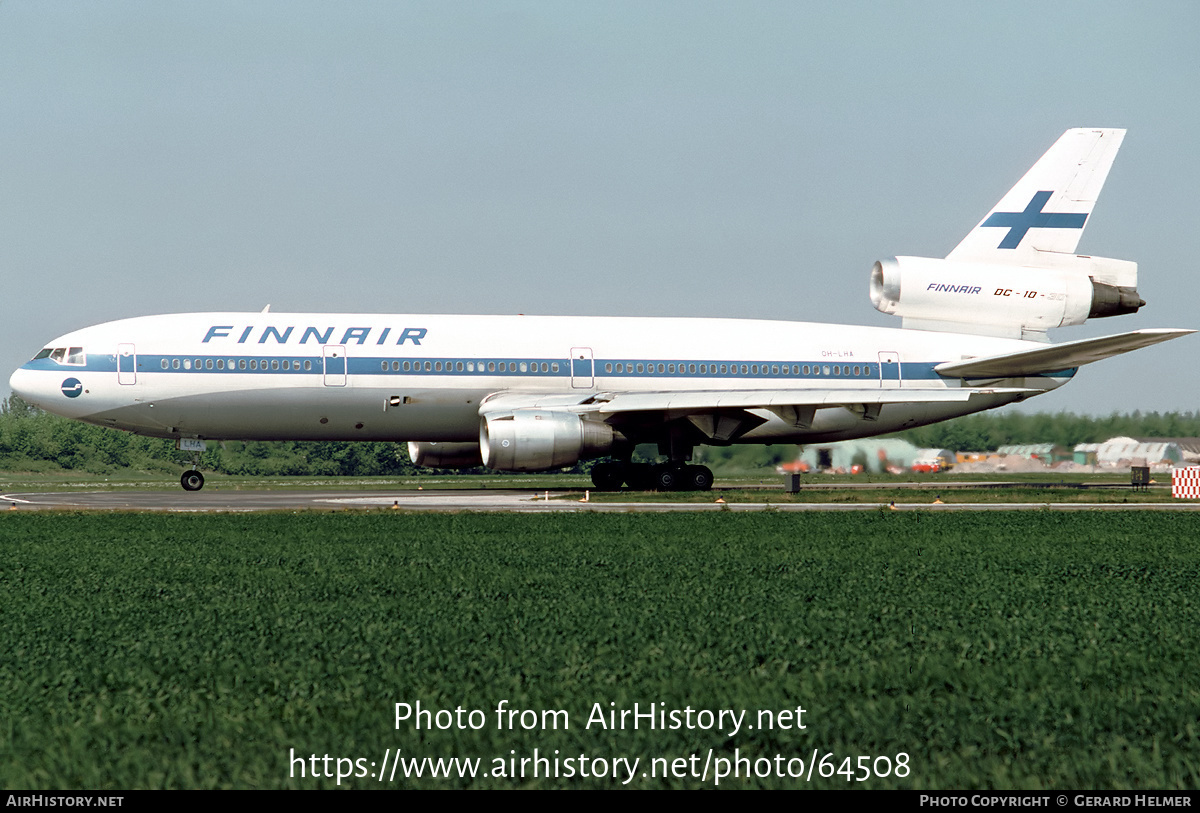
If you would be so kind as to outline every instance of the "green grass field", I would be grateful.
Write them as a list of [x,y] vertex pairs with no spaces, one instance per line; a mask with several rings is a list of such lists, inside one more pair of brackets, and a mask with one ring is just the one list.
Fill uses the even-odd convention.
[[[629,787],[712,786],[719,760],[800,760],[812,778],[725,777],[721,787],[1088,788],[1171,788],[1200,786],[1200,617],[1196,588],[1200,567],[1197,519],[1190,515],[1145,513],[817,514],[427,515],[387,511],[248,515],[0,514],[0,784],[7,788],[334,787],[337,762],[309,762],[311,756],[347,759],[342,787],[608,787],[623,779],[567,777],[497,776],[496,762],[534,756],[640,759]],[[754,730],[585,728],[590,709],[631,709],[634,703],[672,710],[745,710]],[[405,758],[480,758],[475,779],[376,776],[398,747]],[[395,727],[396,702],[482,711],[480,729]],[[498,729],[494,709],[502,699],[513,710],[568,711],[570,728]],[[758,710],[805,709],[803,730],[758,728]],[[859,756],[888,776],[859,782]],[[690,775],[708,760],[714,767],[704,780]],[[907,754],[906,776],[895,776],[899,754]]]

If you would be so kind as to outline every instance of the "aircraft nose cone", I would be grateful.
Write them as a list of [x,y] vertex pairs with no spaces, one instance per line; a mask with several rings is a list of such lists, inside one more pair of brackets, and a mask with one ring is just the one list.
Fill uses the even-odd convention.
[[43,388],[39,386],[39,376],[34,372],[23,367],[16,370],[10,377],[9,384],[13,394],[30,404],[40,407],[45,399],[45,393],[38,391]]
[[10,377],[9,384],[12,393],[26,400],[28,393],[27,385],[28,379],[28,372],[22,368],[18,368]]

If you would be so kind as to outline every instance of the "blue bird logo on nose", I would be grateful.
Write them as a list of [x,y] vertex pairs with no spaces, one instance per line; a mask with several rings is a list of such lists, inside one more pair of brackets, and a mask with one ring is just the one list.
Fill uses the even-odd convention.
[[64,395],[69,398],[75,398],[82,394],[83,390],[83,383],[74,377],[64,380],[61,386],[61,390]]

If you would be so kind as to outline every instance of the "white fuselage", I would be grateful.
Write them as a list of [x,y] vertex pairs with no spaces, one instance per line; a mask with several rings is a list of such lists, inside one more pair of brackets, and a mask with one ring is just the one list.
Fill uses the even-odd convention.
[[[582,400],[603,393],[891,388],[925,390],[963,387],[963,380],[939,376],[932,368],[939,363],[1041,347],[1039,343],[987,336],[827,324],[734,319],[437,315],[288,314],[267,312],[160,315],[114,321],[65,334],[11,376],[11,387],[24,399],[59,415],[152,436],[209,439],[369,440],[470,442],[478,439],[481,403],[498,393],[547,394]],[[820,409],[812,424],[800,429],[766,409],[759,412],[767,421],[737,440],[748,443],[799,442],[880,434],[998,406],[1064,384],[1071,372],[995,382],[999,387],[1024,389],[941,404],[888,403],[874,420],[865,421],[848,409]]]

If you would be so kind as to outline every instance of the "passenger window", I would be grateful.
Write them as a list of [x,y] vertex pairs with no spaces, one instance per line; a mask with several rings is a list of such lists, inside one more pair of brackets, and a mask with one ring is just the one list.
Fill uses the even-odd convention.
[[205,363],[205,367],[209,370],[213,369],[213,361],[212,359],[208,359]]
[[312,367],[312,363],[311,360],[305,360],[304,365],[305,372],[306,371],[311,371]]
[[184,369],[189,371],[192,367],[192,361],[189,359],[185,359],[183,362]]
[[559,366],[558,362],[553,362],[551,366],[552,372],[556,373],[559,372]]
[[168,360],[164,358],[165,359],[162,359],[160,364],[162,369],[165,370],[169,368],[169,364]]
[[172,360],[171,367],[172,365],[172,369],[176,370],[180,369],[181,365],[180,360],[177,358]]
[[276,359],[271,359],[271,370],[279,370],[279,361]]

